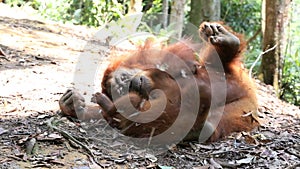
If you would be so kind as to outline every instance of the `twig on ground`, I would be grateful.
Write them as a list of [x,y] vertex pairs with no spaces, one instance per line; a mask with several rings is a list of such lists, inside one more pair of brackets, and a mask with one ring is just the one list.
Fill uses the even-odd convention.
[[252,78],[252,72],[254,67],[262,56],[263,55],[273,50],[277,47],[277,44],[276,44],[271,48],[270,48],[265,51],[260,53],[260,54],[255,61],[251,66],[249,70],[249,77]]
[[290,149],[286,149],[285,151],[290,154],[295,156],[300,159],[300,154],[298,154],[294,152],[293,153]]
[[300,163],[297,163],[293,165],[286,168],[287,169],[298,169],[296,168],[300,167]]
[[27,161],[23,159],[22,158],[11,155],[7,155],[8,158],[10,158],[20,161]]
[[152,140],[153,134],[154,136],[155,128],[153,126],[152,128],[148,142],[148,146],[149,146]]
[[51,164],[44,163],[42,164],[38,164],[30,166],[33,168],[38,168],[42,167],[51,168],[52,167]]
[[98,163],[95,156],[94,155],[90,148],[86,145],[82,143],[73,137],[72,135],[65,131],[60,129],[57,127],[52,125],[53,120],[54,122],[54,117],[51,117],[47,122],[47,126],[52,129],[58,132],[63,135],[66,139],[70,140],[83,147],[91,156],[97,165],[101,166],[102,165]]

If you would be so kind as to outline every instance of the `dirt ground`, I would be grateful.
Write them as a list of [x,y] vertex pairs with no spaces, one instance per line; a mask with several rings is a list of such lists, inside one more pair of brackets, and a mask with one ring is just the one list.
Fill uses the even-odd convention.
[[[226,139],[210,144],[201,144],[196,142],[186,143],[169,147],[168,151],[161,152],[145,149],[126,143],[120,134],[113,130],[108,133],[100,129],[107,127],[103,120],[86,122],[81,122],[75,119],[63,117],[59,114],[58,100],[67,89],[73,87],[80,88],[80,91],[88,101],[92,93],[100,90],[100,80],[104,69],[107,65],[108,59],[102,52],[105,48],[104,40],[95,38],[96,29],[79,26],[65,25],[47,21],[47,23],[43,22],[28,9],[12,9],[0,3],[0,48],[4,51],[0,53],[0,168],[72,168],[77,169],[100,168],[159,168],[163,169],[178,168],[193,168],[197,169],[212,168],[300,168],[300,108],[276,99],[273,88],[257,82],[258,86],[259,110],[263,125],[251,133],[236,133]],[[96,73],[91,77],[99,77],[92,81],[79,81],[75,79],[86,71],[92,71]],[[80,64],[86,64],[87,69],[81,69]]]

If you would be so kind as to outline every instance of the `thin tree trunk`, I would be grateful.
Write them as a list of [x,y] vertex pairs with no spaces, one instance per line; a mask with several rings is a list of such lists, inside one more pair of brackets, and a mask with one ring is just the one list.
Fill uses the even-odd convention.
[[190,15],[189,20],[190,22],[196,26],[199,26],[201,22],[206,21],[218,21],[220,20],[221,8],[221,4],[220,0],[191,0],[191,9],[189,15]]
[[163,28],[166,28],[168,25],[168,13],[169,5],[168,0],[163,0],[162,11],[163,11],[162,18]]
[[[282,84],[282,79],[283,71],[282,73],[284,62],[284,58],[286,54],[287,53],[285,53],[288,42],[287,41],[287,31],[286,29],[290,20],[289,17],[289,12],[291,1],[292,0],[281,0],[279,6],[278,21],[277,25],[278,29],[277,35],[277,39],[279,46],[277,49],[278,60],[277,63],[278,71],[275,72],[275,77],[277,77],[278,85],[278,91]],[[275,88],[276,90],[276,85]]]
[[184,12],[185,0],[173,0],[171,6],[171,10],[170,25],[171,23],[174,29],[172,30],[176,31],[175,34],[175,38],[181,39],[184,23]]
[[279,88],[282,74],[282,70],[284,54],[285,49],[287,42],[286,44],[285,28],[288,20],[287,17],[288,11],[288,7],[291,1],[292,0],[264,0],[262,7],[262,17],[263,15],[262,21],[263,43],[263,50],[267,50],[267,49],[272,47],[277,44],[276,50],[271,51],[263,55],[260,70],[260,78],[267,84],[273,85],[278,93]]
[[[276,0],[263,0],[262,9],[262,22],[263,42],[263,51],[267,50],[269,48],[273,47],[276,43],[275,38],[276,22],[277,18],[276,13],[277,15],[276,4]],[[263,55],[262,59],[261,68],[262,78],[264,82],[264,83],[273,85],[274,81],[274,77],[276,68],[275,49]]]

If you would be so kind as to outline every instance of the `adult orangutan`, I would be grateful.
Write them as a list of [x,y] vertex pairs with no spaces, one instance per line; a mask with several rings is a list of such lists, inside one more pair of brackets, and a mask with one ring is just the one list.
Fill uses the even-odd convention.
[[[199,28],[200,37],[206,42],[200,46],[187,40],[163,47],[158,48],[156,44],[150,40],[136,50],[123,55],[112,56],[114,59],[105,71],[102,81],[102,93],[94,94],[92,101],[99,104],[103,116],[110,125],[120,130],[125,135],[138,138],[144,138],[158,136],[163,133],[168,133],[158,141],[186,139],[184,140],[197,140],[202,131],[209,133],[209,140],[213,141],[237,131],[248,131],[259,125],[255,118],[257,109],[256,91],[252,81],[244,70],[241,58],[246,47],[246,43],[241,35],[234,32],[229,28],[219,23],[213,23],[203,22]],[[68,90],[59,101],[60,107],[64,114],[83,119],[100,118],[99,109],[85,106],[84,100],[79,93],[73,90]],[[212,92],[213,85],[217,85],[219,90]],[[172,129],[175,122],[177,127]],[[222,92],[225,93],[222,99]]]

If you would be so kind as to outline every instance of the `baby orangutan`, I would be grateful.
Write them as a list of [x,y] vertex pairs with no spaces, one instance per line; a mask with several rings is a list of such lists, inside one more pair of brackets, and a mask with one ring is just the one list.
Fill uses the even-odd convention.
[[[160,49],[154,48],[155,44],[150,41],[135,51],[121,56],[112,56],[115,58],[105,71],[102,81],[102,93],[94,94],[92,101],[98,104],[102,110],[102,116],[111,126],[117,128],[125,135],[137,138],[146,138],[154,136],[160,136],[163,132],[165,136],[157,139],[162,142],[167,142],[171,140],[180,141],[180,139],[191,140],[198,140],[201,133],[207,132],[209,141],[214,141],[228,135],[233,132],[248,131],[259,125],[256,120],[257,102],[254,84],[245,71],[241,59],[246,43],[240,34],[235,33],[229,28],[218,23],[203,22],[200,26],[199,31],[200,37],[206,42],[201,46],[188,41],[179,42]],[[85,107],[84,100],[80,94],[73,90],[68,90],[58,102],[63,113],[80,119],[101,118],[99,108]]]

